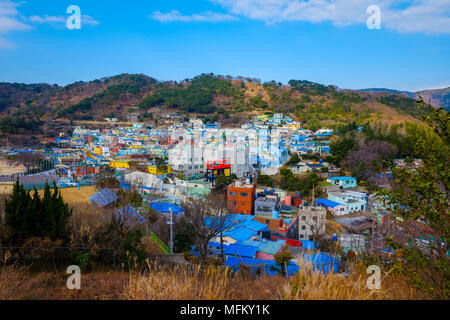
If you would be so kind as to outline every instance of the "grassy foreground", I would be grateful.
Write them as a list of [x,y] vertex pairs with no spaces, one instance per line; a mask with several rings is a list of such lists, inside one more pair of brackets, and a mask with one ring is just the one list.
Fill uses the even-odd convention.
[[413,299],[423,299],[422,295],[398,276],[384,273],[380,290],[369,290],[366,285],[368,276],[361,272],[356,271],[348,277],[341,277],[335,274],[325,275],[318,272],[313,272],[308,268],[304,268],[294,277],[289,278],[261,276],[255,278],[243,273],[235,274],[225,269],[210,267],[203,268],[197,267],[174,267],[150,265],[148,269],[144,272],[133,271],[129,272],[120,271],[106,272],[87,272],[82,274],[81,283],[81,290],[70,290],[66,289],[67,274],[47,272],[37,273],[31,273],[25,268],[10,266],[0,269],[0,299],[7,300],[35,299],[56,300],[88,299],[141,300],[177,300],[181,299],[190,300],[227,300],[231,299],[242,300],[260,299],[265,300],[330,300]]

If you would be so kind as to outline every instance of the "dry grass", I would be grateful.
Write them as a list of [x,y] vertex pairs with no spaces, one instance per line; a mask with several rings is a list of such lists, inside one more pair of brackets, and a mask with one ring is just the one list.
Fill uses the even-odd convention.
[[33,274],[26,269],[13,266],[0,268],[0,299],[12,299],[16,300],[31,299],[66,300],[82,299],[135,300],[259,300],[337,300],[422,299],[421,294],[409,286],[400,277],[389,274],[382,279],[382,290],[370,290],[366,288],[367,275],[356,272],[349,277],[343,278],[335,274],[325,275],[318,272],[311,272],[310,268],[304,268],[297,276],[286,279],[279,276],[271,277],[266,276],[255,278],[233,273],[226,269],[221,268],[209,267],[203,269],[197,266],[191,267],[172,267],[149,264],[149,271],[143,272],[132,271],[128,273],[119,271],[82,273],[81,290],[68,290],[65,285],[69,275],[62,272],[58,273],[45,272]]
[[248,277],[243,277],[231,273],[228,269],[209,267],[202,269],[197,266],[192,268],[180,267],[160,267],[153,265],[149,265],[151,271],[144,275],[136,274],[130,274],[130,280],[124,292],[124,296],[133,300],[219,300],[242,299],[257,299],[272,300],[282,298],[283,285],[286,280],[280,277],[252,279]]
[[388,299],[401,300],[422,298],[419,292],[409,286],[400,278],[387,274],[382,279],[382,288],[378,290],[368,290],[366,283],[368,276],[356,271],[351,277],[341,277],[335,274],[326,275],[317,271],[312,273],[311,266],[302,262],[303,266],[297,276],[285,279],[279,276],[273,277],[259,277],[255,279],[234,274],[222,269],[210,267],[204,270],[197,267],[192,270],[178,267],[172,269],[152,267],[153,271],[145,275],[130,275],[130,280],[124,294],[128,299],[151,300],[178,300],[182,299],[191,300],[203,299],[210,300],[249,299],[276,300],[280,299],[287,300],[384,300]]
[[[94,186],[83,186],[85,187],[80,187],[79,191],[77,187],[71,188],[59,188],[59,190],[65,202],[73,206],[83,204],[90,204],[90,200],[89,199],[93,194],[97,192],[96,187]],[[39,192],[42,197],[44,192],[44,191],[40,190]]]
[[287,299],[304,300],[402,300],[421,299],[422,297],[418,291],[406,284],[404,280],[398,276],[394,276],[388,272],[382,275],[381,282],[381,289],[377,290],[370,290],[367,286],[367,280],[369,276],[362,271],[366,268],[360,268],[361,270],[354,272],[347,277],[342,277],[336,274],[325,274],[318,272],[313,272],[310,265],[300,262],[303,266],[297,276],[290,278],[290,291],[286,297]]

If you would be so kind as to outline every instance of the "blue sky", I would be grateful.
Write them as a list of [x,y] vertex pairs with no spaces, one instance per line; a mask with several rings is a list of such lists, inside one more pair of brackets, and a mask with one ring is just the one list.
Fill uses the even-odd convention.
[[[23,1],[0,0],[0,81],[33,83],[38,82],[65,84],[81,80],[86,81],[122,73],[143,73],[161,80],[179,80],[210,72],[217,74],[258,78],[264,81],[276,80],[285,83],[291,79],[307,80],[349,88],[383,87],[407,90],[450,86],[450,2],[446,0],[416,0],[412,1],[374,0],[242,0],[142,1],[66,0],[50,1],[43,0]],[[64,22],[70,15],[65,12],[69,5],[79,5],[82,16],[82,29],[69,31]],[[381,29],[370,30],[366,25],[368,5],[377,4],[381,10]]]

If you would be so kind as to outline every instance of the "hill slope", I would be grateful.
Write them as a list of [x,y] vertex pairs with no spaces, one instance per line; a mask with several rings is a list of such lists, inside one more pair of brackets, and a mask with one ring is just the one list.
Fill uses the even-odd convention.
[[[333,86],[327,86],[303,80],[291,80],[287,86],[274,81],[263,83],[256,79],[205,74],[179,82],[173,81],[160,82],[153,78],[139,74],[122,74],[117,76],[86,82],[78,82],[62,87],[57,85],[35,84],[0,83],[0,140],[7,139],[30,143],[23,137],[39,139],[43,136],[55,136],[60,128],[51,121],[88,120],[103,121],[105,117],[115,117],[124,122],[130,114],[136,114],[140,121],[150,121],[168,113],[177,113],[183,119],[195,115],[207,121],[219,121],[226,125],[231,126],[248,121],[252,116],[268,113],[283,113],[303,122],[311,129],[320,128],[323,124],[336,125],[353,121],[361,124],[370,121],[380,121],[390,123],[396,123],[406,121],[419,121],[420,116],[414,100],[396,92],[386,92],[375,89],[371,91],[340,90]],[[438,97],[441,92],[432,92],[429,97]]]
[[442,107],[449,111],[450,111],[450,87],[447,88],[423,90],[418,92],[401,91],[392,89],[381,88],[377,88],[363,89],[358,91],[365,92],[383,92],[395,94],[400,94],[413,99],[417,99],[419,93],[426,102],[436,107]]

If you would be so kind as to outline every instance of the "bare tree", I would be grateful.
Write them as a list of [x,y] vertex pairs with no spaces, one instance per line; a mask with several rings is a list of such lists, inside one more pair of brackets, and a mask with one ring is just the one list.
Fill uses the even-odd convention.
[[225,197],[221,195],[210,195],[201,199],[189,199],[184,202],[183,207],[185,211],[185,219],[194,226],[196,233],[195,246],[204,259],[207,255],[208,245],[211,240],[219,235],[221,244],[221,255],[223,259],[223,231],[229,224],[229,217],[227,209]]

